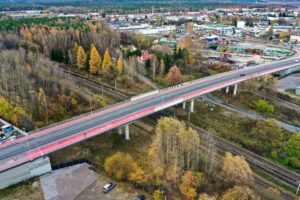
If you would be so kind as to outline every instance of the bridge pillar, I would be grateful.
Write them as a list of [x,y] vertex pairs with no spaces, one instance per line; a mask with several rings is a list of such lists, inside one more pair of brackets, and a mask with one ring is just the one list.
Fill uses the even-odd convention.
[[185,109],[186,109],[186,102],[183,102],[182,104],[182,108]]
[[237,90],[238,84],[235,84],[234,86],[234,90],[233,95],[236,95],[237,94]]
[[121,135],[122,135],[122,127],[119,127],[118,130],[118,134]]
[[193,111],[194,113],[194,100],[195,99],[191,100],[190,104],[190,108],[189,106],[191,114]]
[[125,127],[125,139],[127,140],[131,139],[130,138],[129,125],[130,124],[126,124]]
[[229,93],[229,86],[227,86],[226,89],[226,94]]

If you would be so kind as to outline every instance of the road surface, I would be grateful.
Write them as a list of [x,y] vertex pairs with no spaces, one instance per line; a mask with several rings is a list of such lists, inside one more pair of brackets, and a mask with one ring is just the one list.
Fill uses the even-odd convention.
[[[208,94],[204,96],[203,95],[202,99],[211,103],[216,104],[225,108],[239,113],[248,117],[252,119],[258,120],[262,120],[267,121],[268,119],[268,118],[256,112],[239,107],[223,101],[220,99],[216,97],[211,94]],[[289,124],[278,120],[274,119],[276,121],[277,125],[286,130],[296,133],[300,133],[300,127]]]

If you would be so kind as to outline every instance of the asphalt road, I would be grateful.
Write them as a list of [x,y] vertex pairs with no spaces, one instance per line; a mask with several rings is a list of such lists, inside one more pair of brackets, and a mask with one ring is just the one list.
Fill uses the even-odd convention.
[[183,96],[202,89],[208,88],[217,84],[226,83],[226,82],[249,75],[258,74],[262,73],[269,70],[275,69],[279,67],[292,67],[300,64],[300,57],[296,62],[295,59],[291,59],[269,64],[254,67],[250,69],[237,70],[229,73],[214,75],[211,79],[204,82],[194,82],[191,86],[187,87],[177,87],[176,90],[172,90],[161,93],[161,95],[153,95],[153,98],[146,98],[142,100],[133,101],[134,103],[130,104],[126,107],[123,107],[115,111],[106,113],[100,116],[95,117],[84,121],[80,123],[74,124],[71,126],[66,126],[60,129],[36,138],[29,139],[28,141],[24,141],[19,143],[15,143],[7,147],[1,148],[0,153],[0,162],[18,155],[22,155],[26,152],[30,150],[37,149],[46,145],[52,143],[56,142],[62,139],[82,132],[98,126],[105,123],[110,122],[117,119],[124,118],[128,115],[160,104],[164,102],[177,99]]
[[[256,112],[239,107],[223,101],[220,99],[216,97],[211,94],[208,94],[202,97],[206,101],[208,101],[214,104],[216,104],[225,108],[239,113],[253,119],[258,120],[262,120],[267,121],[268,119],[268,118]],[[296,133],[300,133],[300,127],[289,124],[278,120],[275,120],[277,124],[277,125],[286,130]]]

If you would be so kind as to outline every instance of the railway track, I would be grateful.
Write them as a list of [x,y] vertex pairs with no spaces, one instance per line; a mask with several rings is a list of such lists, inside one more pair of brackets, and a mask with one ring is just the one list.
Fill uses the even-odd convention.
[[285,100],[277,97],[275,96],[266,96],[263,92],[259,92],[258,95],[263,98],[266,97],[267,100],[272,101],[273,101],[273,102],[286,107],[293,110],[300,112],[300,106],[298,105]]
[[[290,170],[284,168],[264,158],[241,147],[228,141],[218,137],[190,123],[186,122],[188,126],[189,126],[196,130],[202,140],[206,140],[208,137],[212,137],[214,143],[218,151],[222,153],[226,152],[230,152],[235,155],[239,155],[243,156],[252,168],[267,176],[272,178],[289,187],[296,190],[298,186],[298,181],[300,181],[300,175]],[[89,80],[88,78],[84,77],[79,74],[72,72],[71,74],[76,82],[96,92],[98,92],[115,99],[121,101],[126,100],[131,97],[129,95],[106,87],[94,81]],[[254,178],[256,183],[266,188],[273,187],[275,186],[269,183],[259,176],[255,175]],[[161,111],[149,116],[152,120],[156,120],[163,116],[173,116],[172,112],[166,111]],[[282,196],[286,199],[295,199],[295,196],[283,190],[280,190]],[[70,71],[64,71],[68,73]]]
[[202,139],[204,139],[208,137],[212,137],[219,152],[230,152],[234,154],[234,155],[238,155],[243,156],[253,169],[259,171],[263,174],[267,175],[278,181],[279,181],[287,186],[296,190],[298,186],[300,179],[300,175],[296,173],[272,162],[258,155],[239,146],[210,133],[190,123],[186,122],[188,125],[197,131]]

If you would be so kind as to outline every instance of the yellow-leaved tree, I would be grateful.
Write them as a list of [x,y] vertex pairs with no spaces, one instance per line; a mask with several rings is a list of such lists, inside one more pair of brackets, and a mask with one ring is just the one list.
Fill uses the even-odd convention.
[[129,176],[129,180],[130,180],[138,184],[142,184],[147,183],[148,179],[144,170],[138,167],[135,171],[135,172],[130,173]]
[[196,173],[191,171],[187,171],[181,178],[181,182],[179,186],[180,192],[188,199],[194,199],[197,195],[197,187],[199,187],[201,183],[202,179],[202,174],[200,173]]
[[107,173],[111,175],[117,180],[124,180],[128,179],[131,174],[132,176],[132,173],[135,173],[138,168],[137,164],[129,154],[121,152],[118,152],[107,158],[106,159],[104,164],[104,168]]
[[228,190],[223,194],[221,200],[246,200],[255,199],[259,199],[259,198],[255,196],[253,192],[248,188],[247,187],[235,186],[235,187]]
[[118,76],[121,76],[123,69],[123,65],[121,56],[120,56],[117,62],[117,64]]
[[105,52],[104,57],[102,64],[102,69],[104,72],[108,72],[109,68],[111,64],[111,59],[108,48],[107,48]]
[[86,63],[86,54],[82,46],[79,46],[77,53],[77,65],[79,69],[85,68],[84,67]]
[[234,156],[230,153],[228,151],[225,155],[224,161],[223,162],[223,166],[220,174],[222,182],[223,182],[225,186],[230,187],[237,185],[243,186],[245,185],[249,185],[253,183],[253,174],[248,164],[243,157],[239,156]]
[[98,73],[101,68],[101,57],[98,52],[95,46],[93,46],[91,50],[90,58],[89,63],[89,71],[91,74],[95,74]]

